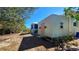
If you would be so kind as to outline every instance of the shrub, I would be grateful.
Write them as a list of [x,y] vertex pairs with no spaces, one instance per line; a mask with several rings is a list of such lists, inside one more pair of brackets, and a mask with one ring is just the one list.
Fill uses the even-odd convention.
[[70,45],[65,46],[68,48],[70,48]]
[[72,35],[66,35],[68,36],[64,36],[64,40],[65,42],[73,40],[73,39]]

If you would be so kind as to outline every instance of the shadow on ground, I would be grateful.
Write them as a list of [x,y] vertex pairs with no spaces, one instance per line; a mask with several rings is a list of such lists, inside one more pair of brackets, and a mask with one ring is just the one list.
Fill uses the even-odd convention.
[[43,46],[46,48],[50,48],[53,47],[53,43],[52,45],[51,43],[44,40],[39,37],[35,37],[32,36],[28,37],[24,37],[19,48],[19,51],[27,50],[28,49],[40,46],[42,45]]

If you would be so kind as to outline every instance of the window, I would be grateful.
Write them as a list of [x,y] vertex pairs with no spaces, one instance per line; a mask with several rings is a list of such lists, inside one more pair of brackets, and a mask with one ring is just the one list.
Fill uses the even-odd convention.
[[73,22],[73,26],[77,26],[77,22],[75,22],[77,21]]
[[60,23],[60,28],[63,28],[63,22]]
[[48,26],[44,26],[45,30],[47,27]]
[[35,29],[38,29],[38,24],[35,24]]

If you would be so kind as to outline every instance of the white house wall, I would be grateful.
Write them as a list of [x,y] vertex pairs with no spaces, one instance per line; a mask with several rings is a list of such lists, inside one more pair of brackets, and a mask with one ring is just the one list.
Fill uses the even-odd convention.
[[[68,25],[68,18],[66,18],[65,16],[62,16],[62,15],[50,15],[50,16],[48,16],[48,17],[40,22],[40,21],[38,25],[39,25],[40,28],[41,24],[44,24],[47,27],[44,32],[40,32],[40,29],[38,29],[38,34],[40,34],[41,36],[48,36],[48,37],[52,37],[53,38],[54,37],[64,36],[69,34],[72,33],[72,34],[75,34],[79,30],[78,28],[79,28],[79,26],[78,27],[75,27],[73,26],[73,22],[74,20],[70,20],[70,22],[69,25]],[[60,23],[63,22],[63,28],[60,28]],[[68,26],[69,26],[69,29]],[[69,32],[70,29],[70,32]],[[70,25],[70,26],[69,25]]]
[[76,32],[79,32],[79,20],[77,26],[73,26],[74,18],[73,20],[72,18],[71,23],[72,34],[76,35]]

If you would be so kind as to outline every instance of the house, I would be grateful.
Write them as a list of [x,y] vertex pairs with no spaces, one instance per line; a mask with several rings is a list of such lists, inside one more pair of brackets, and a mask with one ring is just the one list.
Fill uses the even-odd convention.
[[35,22],[31,24],[31,34],[36,35],[38,34],[38,24],[39,23]]
[[68,35],[75,35],[77,31],[78,33],[79,29],[79,22],[72,18],[73,19],[69,18],[65,17],[67,16],[61,15],[57,15],[53,14],[49,16],[43,20],[38,23],[38,34],[41,36],[45,36],[53,38],[58,37],[60,37]]
[[1,23],[0,25],[0,29],[2,29],[3,25]]

